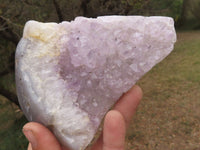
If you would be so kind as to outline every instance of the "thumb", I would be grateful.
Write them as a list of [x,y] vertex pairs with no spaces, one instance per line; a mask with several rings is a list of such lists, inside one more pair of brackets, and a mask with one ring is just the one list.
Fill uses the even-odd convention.
[[38,123],[32,122],[28,123],[23,127],[23,132],[26,137],[30,143],[29,144],[28,150],[61,150],[61,147],[59,143],[51,131],[42,125]]

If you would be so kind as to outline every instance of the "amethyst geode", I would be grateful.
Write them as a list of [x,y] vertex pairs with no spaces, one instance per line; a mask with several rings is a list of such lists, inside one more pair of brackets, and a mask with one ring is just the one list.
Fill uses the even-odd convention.
[[22,109],[29,121],[36,121],[41,123],[50,128],[62,144],[69,147],[74,150],[83,150],[92,140],[105,114],[121,95],[134,85],[138,79],[164,58],[172,51],[176,38],[173,19],[168,17],[153,17],[131,16],[105,16],[95,19],[78,17],[73,21],[69,22],[55,23],[42,23],[34,21],[27,22],[24,29],[23,37],[18,45],[16,53],[16,80],[18,97]]

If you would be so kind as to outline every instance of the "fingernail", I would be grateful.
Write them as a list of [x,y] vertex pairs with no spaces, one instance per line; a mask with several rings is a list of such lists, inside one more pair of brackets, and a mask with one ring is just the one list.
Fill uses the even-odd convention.
[[37,142],[35,136],[34,136],[32,131],[27,129],[24,129],[22,130],[24,134],[30,143],[31,143],[32,149],[36,149],[37,146]]

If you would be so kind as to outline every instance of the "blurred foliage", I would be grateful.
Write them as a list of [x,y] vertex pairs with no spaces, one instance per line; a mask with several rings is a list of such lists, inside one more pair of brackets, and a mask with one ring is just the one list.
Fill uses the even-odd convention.
[[200,1],[198,0],[193,0],[193,2],[190,2],[190,4],[191,8],[190,6],[192,14],[198,19],[200,20]]
[[190,11],[195,18],[197,21],[198,19],[198,22],[195,27],[195,29],[199,29],[200,27],[200,1],[198,0],[191,0],[190,3],[188,3],[190,7]]

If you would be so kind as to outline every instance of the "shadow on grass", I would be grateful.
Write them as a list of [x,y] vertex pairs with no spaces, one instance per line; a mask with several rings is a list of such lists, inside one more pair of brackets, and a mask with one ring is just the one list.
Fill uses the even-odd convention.
[[27,145],[28,143],[23,134],[21,130],[23,126],[27,121],[25,117],[24,118],[24,114],[21,118],[15,120],[13,124],[5,130],[1,131],[0,132],[0,149],[3,150],[15,150],[13,149],[20,150],[25,150],[27,149]]
[[8,100],[2,99],[0,97],[0,150],[26,150],[28,142],[27,141],[21,130],[23,126],[27,121],[27,120],[18,107],[10,102],[6,101]]

